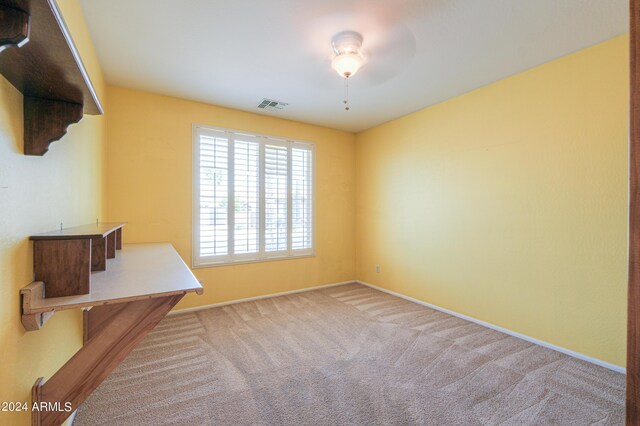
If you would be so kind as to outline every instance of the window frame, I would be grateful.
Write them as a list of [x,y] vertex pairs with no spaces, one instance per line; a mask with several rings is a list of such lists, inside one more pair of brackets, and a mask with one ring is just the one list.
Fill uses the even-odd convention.
[[[316,143],[233,129],[210,126],[194,123],[192,127],[192,268],[203,268],[241,264],[293,259],[316,256]],[[234,168],[233,157],[235,146],[235,140],[232,141],[231,135],[240,135],[244,141],[259,142],[259,199],[260,223],[258,236],[259,242],[257,253],[230,253],[234,243],[233,238],[228,241],[229,252],[225,255],[211,256],[200,256],[200,134],[208,134],[212,136],[228,135],[228,167],[229,173],[228,180],[229,214],[228,218],[229,234],[232,238],[235,225],[235,215],[232,211]],[[268,252],[264,251],[265,230],[264,221],[264,186],[265,182],[264,163],[264,151],[267,144],[287,147],[287,250]],[[303,249],[292,249],[292,150],[297,147],[309,150],[311,157],[311,247]]]

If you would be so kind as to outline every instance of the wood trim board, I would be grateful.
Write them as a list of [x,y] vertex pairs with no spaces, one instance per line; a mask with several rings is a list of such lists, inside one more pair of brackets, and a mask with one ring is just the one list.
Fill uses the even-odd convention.
[[640,0],[630,0],[630,119],[629,162],[629,230],[628,303],[627,336],[627,367],[626,390],[626,425],[640,425],[640,26]]

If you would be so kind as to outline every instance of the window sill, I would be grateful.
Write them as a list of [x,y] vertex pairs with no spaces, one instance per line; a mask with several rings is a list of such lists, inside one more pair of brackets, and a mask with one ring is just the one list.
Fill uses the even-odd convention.
[[252,259],[232,261],[225,261],[214,263],[205,263],[198,265],[192,264],[191,268],[194,269],[215,268],[216,267],[233,266],[245,264],[270,262],[277,261],[295,260],[298,259],[311,258],[316,256],[316,252],[309,254],[294,255],[277,257],[260,259]]

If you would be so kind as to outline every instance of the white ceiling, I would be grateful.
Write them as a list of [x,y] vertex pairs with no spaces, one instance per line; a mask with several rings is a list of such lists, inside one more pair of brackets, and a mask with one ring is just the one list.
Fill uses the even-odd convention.
[[[624,33],[628,30],[628,0],[252,0],[80,0],[108,82],[117,85],[357,132],[466,92],[500,79]],[[331,68],[331,37],[341,30],[355,30],[362,34],[369,61],[350,81],[351,110],[345,111],[342,104],[344,90],[343,81]],[[285,110],[266,112],[256,108],[264,97],[289,103]]]

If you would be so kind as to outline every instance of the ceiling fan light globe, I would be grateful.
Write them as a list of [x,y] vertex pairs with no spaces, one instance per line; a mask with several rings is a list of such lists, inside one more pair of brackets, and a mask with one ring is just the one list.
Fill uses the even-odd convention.
[[332,66],[337,73],[342,77],[350,77],[356,74],[359,69],[361,68],[364,63],[362,56],[357,53],[344,53],[335,56],[332,61]]

